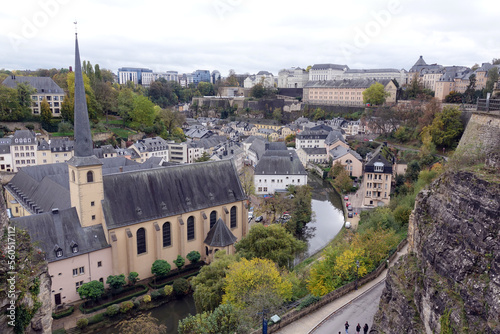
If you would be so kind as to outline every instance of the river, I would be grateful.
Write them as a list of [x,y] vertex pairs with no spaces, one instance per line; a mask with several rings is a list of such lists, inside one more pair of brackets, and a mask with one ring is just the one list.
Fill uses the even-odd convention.
[[[316,253],[322,249],[333,239],[343,226],[344,222],[344,217],[342,209],[342,202],[340,196],[334,191],[330,185],[314,174],[309,174],[308,179],[308,184],[313,188],[312,195],[312,204],[313,218],[306,228],[305,239],[308,243],[308,248],[306,252],[296,259],[296,263]],[[167,325],[167,334],[176,334],[179,320],[183,319],[190,314],[194,315],[196,310],[192,296],[188,296],[180,300],[173,301],[151,310],[149,312],[163,324]],[[120,332],[115,328],[109,328],[96,333],[103,334],[114,334]]]

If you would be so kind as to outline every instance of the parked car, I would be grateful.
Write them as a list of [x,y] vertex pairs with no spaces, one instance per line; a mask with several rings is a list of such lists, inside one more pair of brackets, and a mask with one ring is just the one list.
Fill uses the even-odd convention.
[[348,211],[353,211],[353,209],[352,205],[349,205],[348,207]]
[[256,218],[255,221],[256,222],[261,222],[263,220],[263,216],[260,216]]
[[353,212],[348,212],[348,218],[353,218]]
[[351,228],[351,223],[350,222],[346,222],[345,225],[345,226],[347,229]]
[[347,196],[348,195],[344,196],[344,200],[346,201],[350,198]]

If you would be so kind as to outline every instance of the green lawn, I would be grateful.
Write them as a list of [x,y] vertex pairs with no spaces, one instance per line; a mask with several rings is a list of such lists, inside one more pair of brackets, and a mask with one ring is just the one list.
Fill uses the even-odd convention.
[[127,129],[121,128],[109,128],[110,132],[111,131],[119,137],[122,138],[127,139],[129,134],[135,134],[136,132]]

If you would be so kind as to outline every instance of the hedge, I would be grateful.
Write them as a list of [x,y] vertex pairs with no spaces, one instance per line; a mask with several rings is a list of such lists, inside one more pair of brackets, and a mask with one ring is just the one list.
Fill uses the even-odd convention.
[[[167,285],[173,285],[174,280],[168,282],[157,284],[152,283],[154,282],[149,282],[148,284],[151,288],[155,289],[159,289],[163,288]],[[189,274],[185,276],[179,277],[176,279],[180,278],[184,278],[186,279],[190,277],[195,276],[199,274],[199,271],[197,271],[197,272]],[[171,277],[174,276],[173,274]]]
[[81,312],[85,314],[90,313],[106,308],[111,305],[120,303],[141,295],[145,294],[149,290],[147,286],[143,284],[138,285],[134,286],[129,290],[132,290],[132,288],[141,287],[145,288],[141,291],[138,291],[134,293],[129,295],[109,302],[95,307],[94,308],[86,309],[83,307],[84,303],[80,304],[79,308]]
[[72,306],[66,310],[63,311],[58,313],[52,313],[52,318],[54,319],[58,319],[71,315],[74,311],[74,306]]

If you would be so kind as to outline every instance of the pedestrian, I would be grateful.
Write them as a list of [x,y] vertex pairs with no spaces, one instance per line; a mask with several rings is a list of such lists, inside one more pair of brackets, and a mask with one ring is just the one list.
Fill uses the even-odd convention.
[[345,326],[345,330],[346,334],[348,334],[348,330],[349,326],[348,321],[346,321]]
[[369,327],[367,323],[366,322],[363,328],[364,334],[367,334],[368,332]]
[[359,334],[360,334],[361,328],[360,324],[358,323],[356,327],[356,333]]

